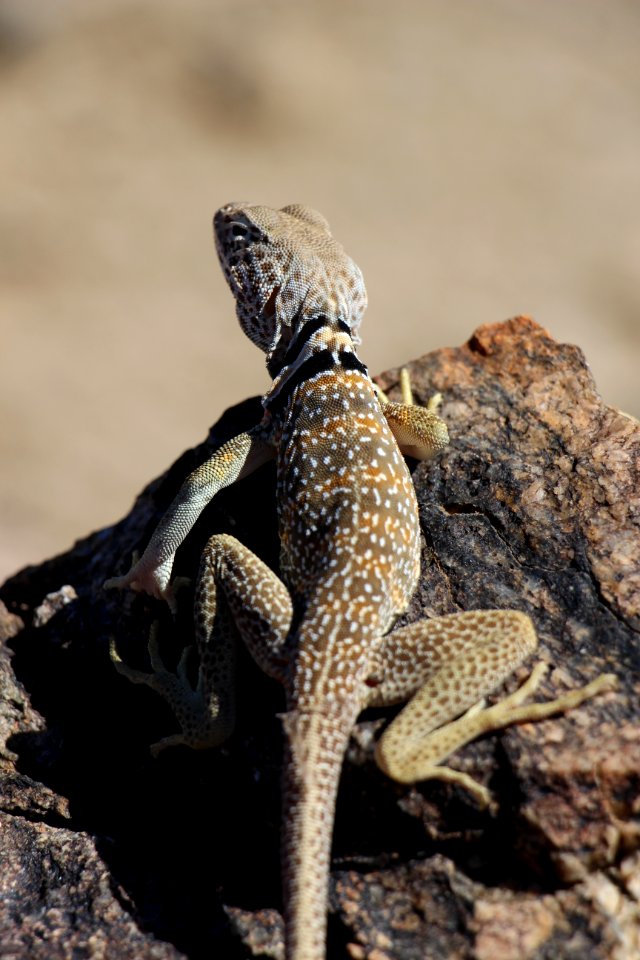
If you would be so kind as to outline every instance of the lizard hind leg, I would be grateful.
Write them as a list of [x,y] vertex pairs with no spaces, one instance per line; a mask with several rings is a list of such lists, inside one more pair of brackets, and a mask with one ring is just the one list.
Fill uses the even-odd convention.
[[167,747],[182,745],[193,747],[212,746],[223,741],[230,734],[229,721],[233,719],[233,714],[227,711],[222,723],[218,723],[215,735],[212,730],[207,742],[201,742],[196,732],[203,727],[202,718],[204,706],[200,691],[190,683],[187,671],[187,660],[193,647],[186,647],[181,654],[175,673],[167,669],[160,655],[158,637],[158,625],[156,621],[150,629],[148,647],[151,668],[149,672],[138,670],[125,663],[120,656],[113,637],[110,644],[110,656],[116,670],[132,682],[147,685],[165,699],[174,712],[182,729],[181,733],[168,736],[151,745],[151,752],[155,757]]
[[160,741],[151,748],[154,755],[169,746],[184,745],[197,749],[217,746],[230,736],[235,722],[235,677],[237,632],[241,636],[253,656],[266,673],[281,680],[283,667],[282,650],[292,616],[291,598],[283,584],[263,562],[232,536],[217,535],[210,538],[203,553],[195,591],[195,626],[199,663],[197,681],[194,686],[188,676],[187,661],[191,647],[184,649],[175,673],[165,667],[158,649],[157,629],[152,629],[148,644],[151,668],[148,673],[131,668],[122,661],[112,643],[111,658],[117,670],[133,682],[146,684],[160,694],[172,709],[181,728],[181,732]]
[[524,700],[535,691],[546,671],[546,664],[538,664],[527,681],[514,693],[489,708],[477,702],[496,688],[535,648],[537,641],[531,620],[521,612],[488,610],[463,613],[421,621],[389,634],[377,672],[384,680],[370,692],[369,703],[397,702],[414,694],[410,701],[387,728],[377,745],[376,759],[382,770],[401,783],[435,778],[455,783],[472,793],[482,807],[490,802],[490,791],[467,775],[441,764],[452,752],[481,735],[519,722],[537,721],[572,708],[615,685],[615,676],[604,674],[589,684],[546,703],[525,704]]

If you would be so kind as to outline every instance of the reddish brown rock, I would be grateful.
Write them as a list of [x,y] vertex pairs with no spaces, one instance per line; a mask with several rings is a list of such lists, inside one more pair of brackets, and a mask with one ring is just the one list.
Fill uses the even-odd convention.
[[[531,613],[541,637],[540,654],[553,665],[542,692],[547,698],[611,670],[620,676],[620,687],[566,716],[491,736],[462,750],[454,763],[492,787],[498,808],[482,812],[459,790],[436,782],[405,788],[386,780],[372,762],[372,741],[388,711],[364,717],[348,753],[338,803],[331,888],[330,957],[513,960],[635,959],[640,953],[640,728],[638,724],[640,600],[640,429],[635,421],[601,402],[579,348],[558,344],[532,320],[520,318],[480,329],[460,349],[441,349],[410,365],[419,399],[440,390],[452,444],[437,461],[414,468],[424,534],[423,578],[404,620],[479,607],[515,607]],[[77,543],[70,552],[17,574],[2,587],[0,670],[0,945],[8,958],[277,956],[281,950],[278,861],[281,690],[242,656],[237,731],[221,749],[201,755],[178,749],[153,762],[146,746],[174,729],[171,715],[150,691],[128,684],[112,670],[106,649],[113,633],[126,660],[143,665],[148,625],[159,616],[164,656],[173,663],[191,636],[189,604],[184,601],[176,628],[161,605],[145,597],[103,593],[103,579],[126,568],[132,551],[143,546],[186,472],[220,442],[249,425],[260,412],[257,399],[228,410],[203,443],[142,492],[128,518]],[[278,565],[272,465],[216,497],[177,556],[176,573],[193,577],[204,540],[214,531],[233,532],[273,566]],[[379,379],[392,393],[397,376],[391,371]]]

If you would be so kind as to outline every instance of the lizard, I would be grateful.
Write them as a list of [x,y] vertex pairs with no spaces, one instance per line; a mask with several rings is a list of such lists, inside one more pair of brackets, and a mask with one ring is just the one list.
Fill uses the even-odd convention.
[[263,416],[252,428],[226,442],[185,480],[142,555],[125,575],[109,579],[104,586],[142,590],[176,607],[171,577],[175,552],[215,493],[276,458],[280,577],[233,536],[218,533],[209,539],[202,556],[195,589],[195,631],[200,663],[195,687],[188,679],[185,650],[175,672],[164,667],[153,630],[149,638],[150,673],[125,665],[112,642],[111,657],[117,669],[132,682],[148,684],[170,704],[182,730],[152,746],[154,754],[177,743],[197,748],[215,747],[229,737],[234,725],[234,653],[237,631],[261,669],[284,686],[282,814],[282,866],[286,960],[321,960],[325,956],[328,873],[338,779],[351,730],[363,708],[408,702],[383,733],[375,749],[376,763],[391,777],[405,783],[436,778],[463,786],[484,806],[491,797],[484,785],[442,763],[452,752],[479,735],[523,720],[538,720],[569,709],[616,684],[608,673],[547,703],[524,703],[539,684],[547,665],[540,663],[517,691],[487,708],[483,701],[536,649],[537,637],[530,617],[518,610],[472,610],[440,616],[392,629],[396,620],[407,608],[419,579],[421,535],[415,491],[403,454],[429,460],[449,443],[447,427],[437,412],[438,397],[425,407],[414,405],[405,380],[402,403],[391,402],[376,388],[358,355],[359,327],[368,301],[362,273],[332,234],[323,215],[297,203],[278,210],[255,204],[232,202],[214,214],[215,243],[223,271],[234,296],[238,321],[246,335],[264,352],[272,383],[262,399]]

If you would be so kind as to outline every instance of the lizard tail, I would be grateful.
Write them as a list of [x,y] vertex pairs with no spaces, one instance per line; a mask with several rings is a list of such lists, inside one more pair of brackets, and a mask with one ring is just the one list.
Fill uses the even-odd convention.
[[329,866],[336,795],[343,758],[350,732],[356,717],[351,715],[294,710],[283,716],[285,743],[282,835],[286,960],[324,960],[325,955]]

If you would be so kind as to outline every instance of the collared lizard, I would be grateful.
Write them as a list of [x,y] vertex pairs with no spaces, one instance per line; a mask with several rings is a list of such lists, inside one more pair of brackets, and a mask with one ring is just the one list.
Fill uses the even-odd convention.
[[175,604],[170,579],[175,552],[217,491],[250,473],[270,458],[276,457],[281,579],[233,536],[214,535],[205,548],[196,585],[195,622],[200,662],[197,686],[190,685],[184,657],[175,674],[163,666],[153,633],[150,642],[151,674],[125,666],[112,645],[112,658],[120,673],[159,692],[173,708],[182,731],[155,744],[155,752],[171,744],[212,747],[229,737],[234,721],[234,625],[260,667],[285,687],[282,848],[286,955],[289,960],[321,960],[325,954],[327,886],[335,799],[343,757],[355,719],[364,708],[409,701],[378,741],[375,758],[384,771],[402,783],[438,777],[461,785],[486,804],[489,792],[469,777],[440,763],[453,751],[484,732],[568,709],[614,685],[613,675],[602,675],[586,686],[548,703],[524,705],[545,670],[540,664],[517,692],[487,709],[477,702],[497,687],[536,647],[537,639],[529,616],[515,610],[485,610],[446,615],[393,630],[394,621],[408,606],[419,576],[420,531],[415,493],[402,452],[425,460],[448,444],[448,433],[433,404],[425,408],[389,401],[377,392],[356,352],[359,325],[367,302],[362,273],[333,237],[322,215],[295,204],[281,209],[231,203],[215,213],[214,228],[218,253],[245,334],[265,352],[272,384],[263,399],[264,417],[252,429],[228,441],[186,479],[140,558],[125,575],[108,580],[106,586],[133,587]]

